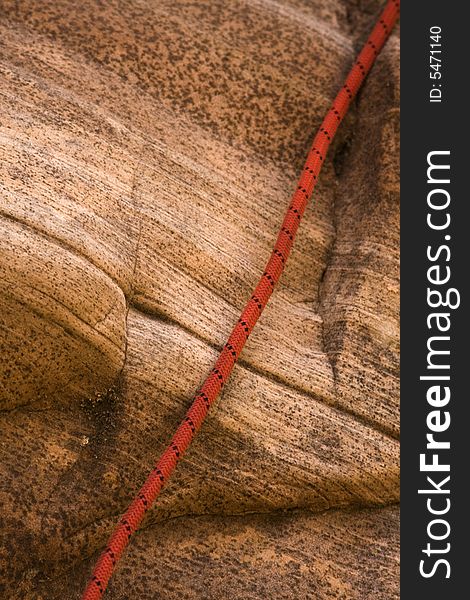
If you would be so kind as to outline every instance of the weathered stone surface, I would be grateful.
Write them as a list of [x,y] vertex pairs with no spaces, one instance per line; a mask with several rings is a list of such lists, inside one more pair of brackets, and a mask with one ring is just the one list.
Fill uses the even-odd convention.
[[[281,512],[257,514],[178,518],[146,530],[138,536],[126,556],[126,561],[120,565],[109,588],[110,597],[120,600],[135,597],[150,600],[160,595],[166,598],[258,600],[265,597],[286,600],[302,598],[354,599],[399,597],[398,566],[398,547],[399,513],[396,506],[380,509],[364,509],[352,511],[334,511],[313,515],[307,511]],[[87,581],[82,575],[66,569],[54,588],[51,600],[62,599],[72,592],[79,592]],[[39,590],[50,590],[51,582],[46,579],[39,586]]]
[[[0,532],[0,596],[10,599],[77,598],[98,550],[170,437],[225,340],[264,267],[311,138],[380,6],[378,2],[327,1],[135,2],[12,2],[0,0],[0,174],[1,265]],[[306,214],[284,276],[244,351],[228,385],[123,562],[108,594],[109,598],[191,598],[398,598],[397,508],[383,508],[398,501],[398,36],[392,35],[343,126]]]

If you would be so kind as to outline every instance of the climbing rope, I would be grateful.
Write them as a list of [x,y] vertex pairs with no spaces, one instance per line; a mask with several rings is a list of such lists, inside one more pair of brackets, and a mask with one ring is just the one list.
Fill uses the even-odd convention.
[[115,567],[132,535],[138,528],[144,516],[152,505],[201,426],[209,410],[229,377],[246,341],[268,301],[282,273],[291,249],[301,219],[316,183],[329,146],[352,100],[358,91],[390,33],[398,17],[400,4],[399,0],[389,0],[328,112],[325,117],[309,151],[297,188],[292,197],[270,258],[263,274],[220,354],[215,366],[197,393],[184,419],[179,426],[171,441],[135,498],[120,520],[105,549],[98,560],[81,600],[97,600],[103,595]]

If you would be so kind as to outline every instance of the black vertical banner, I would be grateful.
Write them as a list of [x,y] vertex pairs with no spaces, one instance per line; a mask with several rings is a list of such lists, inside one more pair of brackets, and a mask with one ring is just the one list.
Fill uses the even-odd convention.
[[404,1],[401,12],[402,118],[401,141],[401,446],[402,457],[401,594],[402,599],[454,599],[466,597],[467,581],[470,577],[469,552],[469,534],[470,504],[468,486],[470,451],[470,400],[465,381],[470,369],[468,313],[470,268],[469,195],[466,184],[470,171],[468,108],[468,42],[470,38],[465,3],[428,0],[424,2]]

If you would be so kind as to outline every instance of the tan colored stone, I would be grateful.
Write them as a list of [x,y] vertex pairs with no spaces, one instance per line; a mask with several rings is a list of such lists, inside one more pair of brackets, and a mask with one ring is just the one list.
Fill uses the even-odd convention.
[[[347,0],[195,2],[4,1],[0,2],[0,209],[1,245],[0,552],[0,595],[10,600],[77,599],[95,555],[165,445],[212,364],[264,267],[311,139],[379,9],[375,0],[359,7]],[[230,381],[126,557],[106,598],[156,598],[164,590],[164,598],[384,598],[398,598],[397,509],[382,507],[399,501],[398,432],[398,35],[392,35],[338,135],[301,226],[286,272],[243,352]]]

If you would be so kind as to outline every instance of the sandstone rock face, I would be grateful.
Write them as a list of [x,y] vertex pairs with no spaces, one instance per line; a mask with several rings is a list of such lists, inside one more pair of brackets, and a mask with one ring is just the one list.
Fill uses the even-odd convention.
[[[9,600],[78,599],[94,561],[117,520],[149,472],[212,365],[264,267],[312,137],[381,6],[377,0],[183,1],[0,1],[1,334],[0,463],[0,596]],[[110,600],[166,598],[251,599],[398,598],[399,405],[398,400],[399,325],[398,320],[398,34],[393,33],[340,131],[300,228],[286,271],[217,404],[118,568],[106,596]]]

